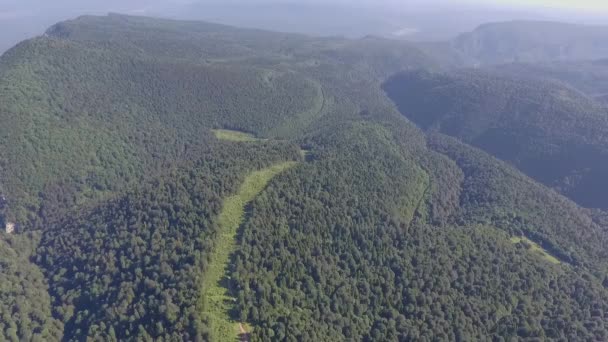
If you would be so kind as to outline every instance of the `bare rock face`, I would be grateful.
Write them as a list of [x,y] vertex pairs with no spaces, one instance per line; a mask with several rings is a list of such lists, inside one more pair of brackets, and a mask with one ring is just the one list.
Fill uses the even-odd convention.
[[14,233],[16,225],[15,224],[15,223],[8,222],[5,227],[5,230],[7,234],[11,234]]

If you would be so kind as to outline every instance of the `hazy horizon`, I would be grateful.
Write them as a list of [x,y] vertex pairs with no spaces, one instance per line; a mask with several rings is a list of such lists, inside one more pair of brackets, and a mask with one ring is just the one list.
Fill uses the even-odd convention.
[[608,5],[597,1],[585,0],[574,3],[570,1],[522,0],[493,0],[489,1],[473,0],[448,1],[444,0],[423,1],[417,0],[402,1],[390,0],[375,2],[368,0],[345,1],[341,0],[328,1],[260,0],[255,2],[238,0],[169,0],[89,1],[61,0],[50,3],[39,0],[4,0],[0,6],[0,54],[20,41],[42,34],[53,23],[87,14],[101,15],[112,12],[136,15],[209,21],[238,26],[319,35],[340,35],[350,37],[358,37],[370,34],[386,36],[391,34],[414,40],[443,40],[487,22],[514,20],[551,20],[593,24],[602,24],[608,16]]

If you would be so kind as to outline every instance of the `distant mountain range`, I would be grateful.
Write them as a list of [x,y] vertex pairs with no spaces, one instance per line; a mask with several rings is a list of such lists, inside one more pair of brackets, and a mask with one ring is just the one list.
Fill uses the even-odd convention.
[[499,64],[517,62],[523,63],[532,62],[592,59],[606,58],[608,54],[608,46],[606,38],[608,34],[608,26],[590,26],[553,22],[531,21],[514,21],[508,22],[484,24],[471,32],[462,34],[451,43],[454,49],[466,56],[475,64]]

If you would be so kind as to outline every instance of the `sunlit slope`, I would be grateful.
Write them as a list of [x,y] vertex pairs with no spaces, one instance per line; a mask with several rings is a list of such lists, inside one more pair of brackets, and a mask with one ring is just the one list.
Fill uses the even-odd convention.
[[[223,200],[222,210],[218,218],[219,229],[215,247],[211,255],[208,269],[205,274],[201,289],[200,309],[202,310],[203,319],[209,320],[211,338],[216,341],[226,341],[233,340],[239,335],[239,326],[238,317],[236,317],[235,306],[236,301],[233,280],[229,277],[234,268],[233,261],[237,248],[237,233],[245,220],[246,208],[274,177],[294,166],[296,162],[286,162],[273,165],[265,169],[252,172],[246,176],[237,193]],[[243,324],[247,322],[239,322]]]
[[[162,164],[178,161],[207,143],[209,128],[232,128],[255,132],[261,135],[304,113],[317,112],[320,89],[294,72],[274,72],[269,79],[264,69],[242,65],[227,65],[199,64],[177,60],[167,61],[148,56],[142,57],[106,44],[88,44],[52,38],[38,38],[23,43],[6,54],[0,63],[0,115],[4,124],[0,127],[0,161],[3,170],[0,181],[0,189],[10,202],[7,218],[30,228],[47,219],[59,202],[69,206],[104,197],[160,168]],[[302,126],[283,127],[284,134],[298,134]],[[47,197],[54,203],[44,203]]]

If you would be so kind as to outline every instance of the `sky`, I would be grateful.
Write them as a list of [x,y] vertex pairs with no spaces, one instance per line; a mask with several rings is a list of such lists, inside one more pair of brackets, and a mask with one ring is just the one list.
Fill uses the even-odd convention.
[[488,2],[493,2],[504,6],[535,7],[554,7],[567,9],[588,10],[603,10],[608,12],[608,1],[604,0],[491,0]]
[[56,0],[52,1],[44,0],[0,0],[0,21],[21,17],[47,14],[49,17],[58,13],[70,14],[75,13],[107,11],[138,12],[152,11],[164,9],[168,10],[187,6],[193,3],[220,4],[239,3],[271,3],[324,4],[335,3],[350,6],[370,5],[376,7],[388,6],[394,8],[413,10],[422,8],[429,9],[444,7],[456,7],[464,5],[488,8],[494,7],[516,9],[550,9],[600,11],[608,14],[608,0]]
[[600,10],[608,12],[608,0],[602,0],[425,0],[300,0],[168,0],[64,0],[57,0],[53,1],[43,0],[0,0],[0,20],[8,15],[15,15],[27,12],[54,11],[91,11],[109,9],[136,10],[140,8],[179,7],[195,2],[212,3],[236,3],[240,2],[253,3],[260,2],[305,3],[309,4],[314,3],[326,4],[331,2],[345,4],[372,4],[376,6],[389,5],[398,7],[443,6],[457,6],[461,4],[472,4],[485,7],[498,6],[514,8],[531,8],[538,7],[584,10]]

